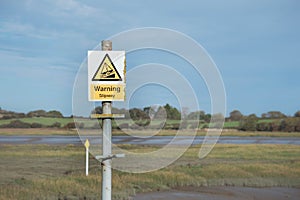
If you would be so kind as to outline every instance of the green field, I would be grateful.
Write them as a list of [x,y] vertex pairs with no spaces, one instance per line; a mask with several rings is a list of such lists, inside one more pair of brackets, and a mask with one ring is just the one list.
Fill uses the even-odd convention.
[[53,128],[21,128],[23,129],[15,128],[0,128],[0,135],[4,135],[8,136],[15,135],[78,135],[76,130],[59,129]]
[[[113,199],[126,199],[131,195],[142,192],[152,191],[167,190],[172,188],[191,187],[197,188],[203,186],[245,186],[258,187],[273,186],[300,187],[300,150],[299,146],[289,145],[216,145],[213,151],[204,160],[200,160],[196,157],[200,146],[194,146],[187,151],[184,156],[168,167],[158,171],[142,174],[131,174],[117,171],[113,171]],[[100,199],[101,195],[101,171],[99,162],[95,160],[90,156],[91,162],[90,176],[85,177],[85,149],[81,146],[75,146],[71,145],[63,146],[33,145],[0,145],[0,200],[31,199]],[[133,146],[127,145],[126,148],[133,151],[149,151],[157,147],[141,146]]]
[[222,128],[238,128],[239,126],[239,121],[234,121],[230,122],[226,122],[224,123],[224,127]]

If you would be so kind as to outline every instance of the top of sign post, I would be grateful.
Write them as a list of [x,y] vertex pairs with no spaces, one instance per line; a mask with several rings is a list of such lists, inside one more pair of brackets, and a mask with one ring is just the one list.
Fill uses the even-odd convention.
[[88,51],[88,79],[89,101],[125,101],[125,80],[126,68],[125,51]]

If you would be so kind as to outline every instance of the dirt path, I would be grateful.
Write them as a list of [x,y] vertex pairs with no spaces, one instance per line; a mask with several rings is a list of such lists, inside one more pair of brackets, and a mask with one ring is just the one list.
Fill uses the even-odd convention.
[[205,187],[197,189],[197,192],[189,191],[182,191],[176,190],[164,192],[157,192],[141,194],[136,195],[133,199],[136,200],[161,200],[165,199],[180,200],[198,200],[202,199],[209,200],[298,200],[300,197],[300,188],[256,188],[234,187],[210,187],[206,188]]

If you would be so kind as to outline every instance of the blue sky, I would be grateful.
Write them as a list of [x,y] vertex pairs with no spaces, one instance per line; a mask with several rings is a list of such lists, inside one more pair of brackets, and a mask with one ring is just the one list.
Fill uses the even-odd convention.
[[[93,49],[100,41],[120,32],[135,28],[148,27],[162,27],[179,31],[191,37],[203,46],[210,55],[218,67],[223,79],[227,96],[227,112],[238,109],[245,114],[255,113],[259,115],[270,110],[279,110],[289,115],[293,115],[300,107],[300,53],[300,3],[296,0],[267,0],[261,1],[257,0],[247,1],[234,0],[222,1],[139,1],[135,0],[127,1],[114,1],[36,0],[12,1],[0,1],[0,70],[1,74],[0,85],[0,105],[2,109],[26,112],[37,109],[59,110],[65,115],[72,115],[72,91],[75,77],[81,63],[85,59],[88,50]],[[127,61],[130,65],[130,59],[137,60],[139,64],[151,62],[151,57],[140,52],[127,57]],[[139,96],[144,95],[141,89],[136,95],[136,106],[143,106]],[[202,107],[209,113],[209,102]],[[165,63],[157,58],[156,62]],[[154,88],[149,86],[148,91]],[[134,99],[131,103],[135,106]],[[159,102],[159,96],[155,99]]]

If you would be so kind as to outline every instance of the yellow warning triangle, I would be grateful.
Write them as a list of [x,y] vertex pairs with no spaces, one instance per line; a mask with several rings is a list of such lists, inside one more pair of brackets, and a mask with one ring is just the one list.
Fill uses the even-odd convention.
[[110,58],[108,54],[106,54],[103,59],[101,63],[93,77],[92,81],[121,81],[122,79],[114,65]]

